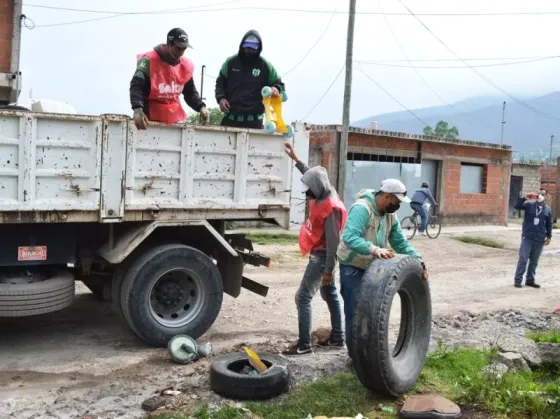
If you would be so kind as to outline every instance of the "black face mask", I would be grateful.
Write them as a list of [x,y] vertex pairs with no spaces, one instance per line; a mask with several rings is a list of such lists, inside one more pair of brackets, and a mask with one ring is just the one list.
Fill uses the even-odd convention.
[[311,199],[316,199],[314,194],[313,193],[309,188],[305,193],[306,197],[310,198]]
[[387,205],[385,209],[385,213],[393,213],[397,212],[400,208],[400,204],[391,203]]

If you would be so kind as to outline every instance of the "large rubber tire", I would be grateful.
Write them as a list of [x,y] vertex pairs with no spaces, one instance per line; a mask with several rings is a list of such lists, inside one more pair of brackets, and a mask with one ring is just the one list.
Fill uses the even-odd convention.
[[[402,395],[413,388],[422,370],[429,347],[431,328],[431,300],[429,282],[422,279],[422,268],[418,259],[410,256],[397,255],[392,259],[377,259],[369,266],[364,275],[358,293],[354,310],[352,326],[352,360],[357,375],[364,386],[368,389],[385,395],[394,396]],[[398,292],[401,298],[401,324],[396,345],[393,351],[389,346],[388,334],[389,328],[389,320],[393,299]]]
[[289,372],[287,366],[287,360],[279,355],[265,354],[259,354],[260,359],[270,368],[265,373],[254,375],[237,374],[234,370],[240,370],[243,366],[248,365],[248,358],[245,352],[238,352],[220,356],[214,360],[211,367],[210,378],[211,389],[218,394],[227,398],[242,400],[264,400],[277,397],[288,389],[289,383]]
[[[212,325],[216,319],[221,308],[223,297],[223,285],[221,276],[216,266],[210,258],[199,250],[180,244],[165,244],[150,249],[132,263],[123,278],[120,300],[123,317],[130,328],[138,337],[148,344],[159,347],[166,347],[172,337],[179,334],[184,334],[196,339],[205,333]],[[162,319],[155,310],[152,301],[152,290],[160,278],[170,271],[185,270],[193,279],[196,287],[194,309],[194,317],[186,322],[169,320],[164,325]]]
[[24,317],[49,313],[61,310],[71,305],[74,300],[75,294],[75,283],[73,275],[69,272],[61,271],[51,278],[42,281],[26,284],[0,284],[0,317]]

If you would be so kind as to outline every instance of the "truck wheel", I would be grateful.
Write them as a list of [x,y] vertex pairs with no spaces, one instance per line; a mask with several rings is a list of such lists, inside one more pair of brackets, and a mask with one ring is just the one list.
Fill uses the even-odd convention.
[[223,285],[221,276],[216,266],[210,258],[199,250],[180,244],[167,244],[150,249],[131,264],[124,277],[121,290],[121,306],[123,315],[128,325],[142,340],[151,345],[165,347],[174,335],[184,334],[196,339],[206,332],[214,322],[221,308],[223,296]]
[[278,355],[266,354],[258,354],[261,359],[269,369],[262,374],[250,375],[243,373],[243,369],[250,366],[248,358],[246,354],[241,352],[224,355],[219,357],[214,360],[211,367],[210,377],[211,389],[215,392],[225,397],[242,400],[260,400],[269,399],[280,395],[288,389],[289,381],[289,376],[286,359]]
[[69,272],[57,272],[56,274],[46,279],[36,274],[6,277],[7,276],[0,276],[0,317],[23,317],[49,313],[64,309],[72,304],[75,294],[75,283],[73,275]]
[[[353,365],[359,379],[367,389],[391,396],[397,396],[408,392],[415,384],[421,372],[428,352],[431,329],[431,300],[429,282],[422,279],[422,268],[418,259],[408,256],[396,255],[394,259],[376,260],[369,266],[364,275],[357,296],[352,325],[352,355]],[[394,349],[389,347],[388,337],[389,319],[393,298],[398,293],[401,298],[401,322],[397,342]]]

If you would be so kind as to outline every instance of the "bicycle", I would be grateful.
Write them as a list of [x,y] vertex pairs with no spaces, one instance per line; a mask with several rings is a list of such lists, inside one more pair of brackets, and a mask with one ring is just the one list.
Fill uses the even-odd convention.
[[[414,211],[413,215],[404,218],[401,222],[401,227],[406,236],[409,241],[415,236],[416,232],[421,224],[420,216],[418,212]],[[442,224],[441,226],[441,221],[437,214],[432,214],[432,206],[428,204],[425,204],[426,211],[429,215],[428,224],[426,231],[427,236],[431,239],[435,239],[440,235]]]

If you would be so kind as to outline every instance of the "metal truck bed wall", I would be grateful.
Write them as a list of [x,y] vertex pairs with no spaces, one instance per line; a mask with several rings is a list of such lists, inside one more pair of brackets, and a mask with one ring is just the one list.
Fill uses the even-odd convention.
[[195,218],[200,219],[275,219],[286,229],[289,225],[291,164],[283,150],[284,137],[278,135],[266,135],[262,131],[209,127],[151,125],[146,131],[137,131],[129,117],[118,115],[91,116],[46,114],[14,111],[0,111],[0,223],[85,221],[112,222]]

